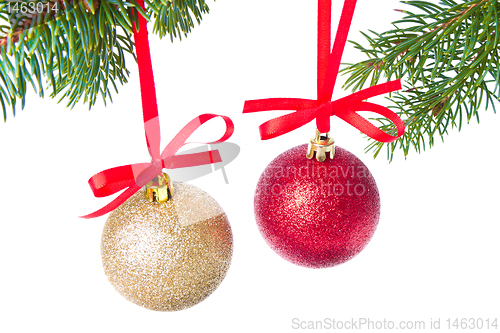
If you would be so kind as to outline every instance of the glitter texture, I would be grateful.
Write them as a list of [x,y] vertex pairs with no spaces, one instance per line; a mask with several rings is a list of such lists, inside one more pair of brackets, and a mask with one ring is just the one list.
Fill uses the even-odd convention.
[[269,164],[260,178],[256,190],[254,203],[256,220],[261,233],[269,246],[283,258],[297,265],[313,268],[321,268],[334,266],[349,260],[359,253],[368,243],[376,230],[380,213],[380,199],[375,180],[365,165],[354,155],[342,148],[336,146],[334,159],[319,162],[315,159],[310,160],[306,159],[307,145],[302,145],[291,149],[280,155]]
[[145,199],[141,190],[110,214],[103,231],[101,249],[104,270],[114,288],[126,298],[136,304],[152,310],[163,311],[177,311],[193,306],[205,299],[217,288],[224,278],[230,265],[232,254],[232,233],[227,217],[216,201],[206,193],[191,185],[180,183],[174,183],[174,197],[166,203],[150,202]]

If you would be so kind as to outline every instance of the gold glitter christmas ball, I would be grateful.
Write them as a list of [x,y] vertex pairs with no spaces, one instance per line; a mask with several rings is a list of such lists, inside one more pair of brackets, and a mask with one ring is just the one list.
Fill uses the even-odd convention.
[[222,282],[230,265],[232,254],[232,234],[229,222],[224,212],[215,200],[206,193],[191,185],[173,182],[174,192],[173,198],[166,202],[149,202],[142,192],[138,192],[110,214],[103,231],[101,248],[104,270],[111,283],[120,294],[134,303],[152,310],[163,311],[176,311],[191,307],[208,297]]

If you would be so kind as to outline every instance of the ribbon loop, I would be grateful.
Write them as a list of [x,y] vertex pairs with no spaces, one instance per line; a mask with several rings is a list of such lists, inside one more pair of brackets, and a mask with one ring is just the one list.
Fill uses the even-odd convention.
[[[400,80],[392,81],[367,88],[340,99],[331,102],[333,91],[338,74],[342,55],[345,47],[357,0],[346,0],[342,12],[337,33],[332,51],[329,50],[331,35],[331,10],[332,4],[331,0],[318,0],[318,62],[317,87],[318,93],[317,100],[286,98],[276,98],[246,101],[243,113],[248,113],[275,110],[294,111],[294,112],[268,121],[259,126],[261,140],[267,140],[288,133],[316,119],[316,126],[319,132],[326,133],[330,131],[330,117],[334,115],[339,117],[370,137],[381,142],[391,142],[402,136],[405,130],[405,125],[398,115],[387,108],[376,104],[364,102],[368,98],[402,89]],[[397,135],[393,136],[384,132],[356,113],[356,111],[370,111],[380,114],[393,122],[397,130]]]
[[[402,120],[397,115],[387,108],[377,104],[366,102],[361,102],[351,106],[351,109],[347,110],[341,110],[336,113],[337,116],[370,137],[380,142],[388,143],[392,142],[404,134],[404,130],[405,126]],[[393,136],[381,130],[364,118],[359,115],[356,111],[370,111],[381,115],[392,121],[397,129],[397,135]]]

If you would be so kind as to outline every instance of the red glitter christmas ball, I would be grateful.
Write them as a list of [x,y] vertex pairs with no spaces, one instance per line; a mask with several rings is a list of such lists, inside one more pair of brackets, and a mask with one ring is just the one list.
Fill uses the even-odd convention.
[[376,230],[380,213],[380,199],[375,181],[368,169],[356,156],[344,149],[336,146],[334,158],[322,162],[306,159],[307,145],[302,145],[291,149],[280,155],[269,164],[259,179],[254,200],[256,220],[261,233],[269,246],[283,258],[295,264],[311,268],[321,268],[330,267],[346,262],[358,254],[368,243]]

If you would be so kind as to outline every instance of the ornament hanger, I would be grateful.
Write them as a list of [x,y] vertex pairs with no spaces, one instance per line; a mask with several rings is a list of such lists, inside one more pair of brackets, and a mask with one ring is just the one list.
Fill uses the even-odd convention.
[[[218,150],[210,150],[205,152],[179,155],[175,155],[187,142],[188,137],[207,121],[220,116],[224,120],[226,127],[225,133],[219,140],[202,144],[214,144],[226,141],[234,133],[234,125],[231,119],[226,116],[211,114],[203,114],[190,121],[172,140],[160,155],[160,127],[156,94],[148,36],[146,19],[140,14],[138,15],[139,27],[133,24],[135,46],[139,71],[143,116],[146,139],[149,153],[151,157],[151,162],[126,165],[109,169],[96,174],[89,179],[89,184],[96,197],[102,197],[114,194],[124,189],[127,189],[105,207],[83,217],[84,218],[94,218],[105,214],[117,208],[135,193],[154,179],[161,175],[163,168],[172,169],[216,163],[222,161]],[[140,7],[144,10],[144,0],[138,0]]]
[[[316,119],[317,131],[322,135],[329,136],[330,128],[330,117],[334,115],[339,117],[370,137],[381,142],[392,142],[404,134],[405,127],[404,123],[397,114],[387,108],[377,104],[365,102],[366,99],[401,89],[401,81],[397,80],[373,86],[337,100],[331,101],[342,57],[356,4],[356,0],[349,0],[345,1],[332,51],[330,53],[331,33],[331,0],[318,0],[318,50],[317,73],[317,100],[290,98],[275,98],[245,101],[243,113],[280,110],[295,110],[295,112],[270,120],[259,126],[261,140],[271,139],[294,130]],[[393,136],[381,130],[359,115],[357,111],[370,111],[381,115],[392,121],[397,129],[397,135]],[[319,146],[321,152],[320,159],[327,151]],[[321,144],[318,140],[311,142],[312,146]],[[315,150],[308,152],[308,157],[313,154]]]

